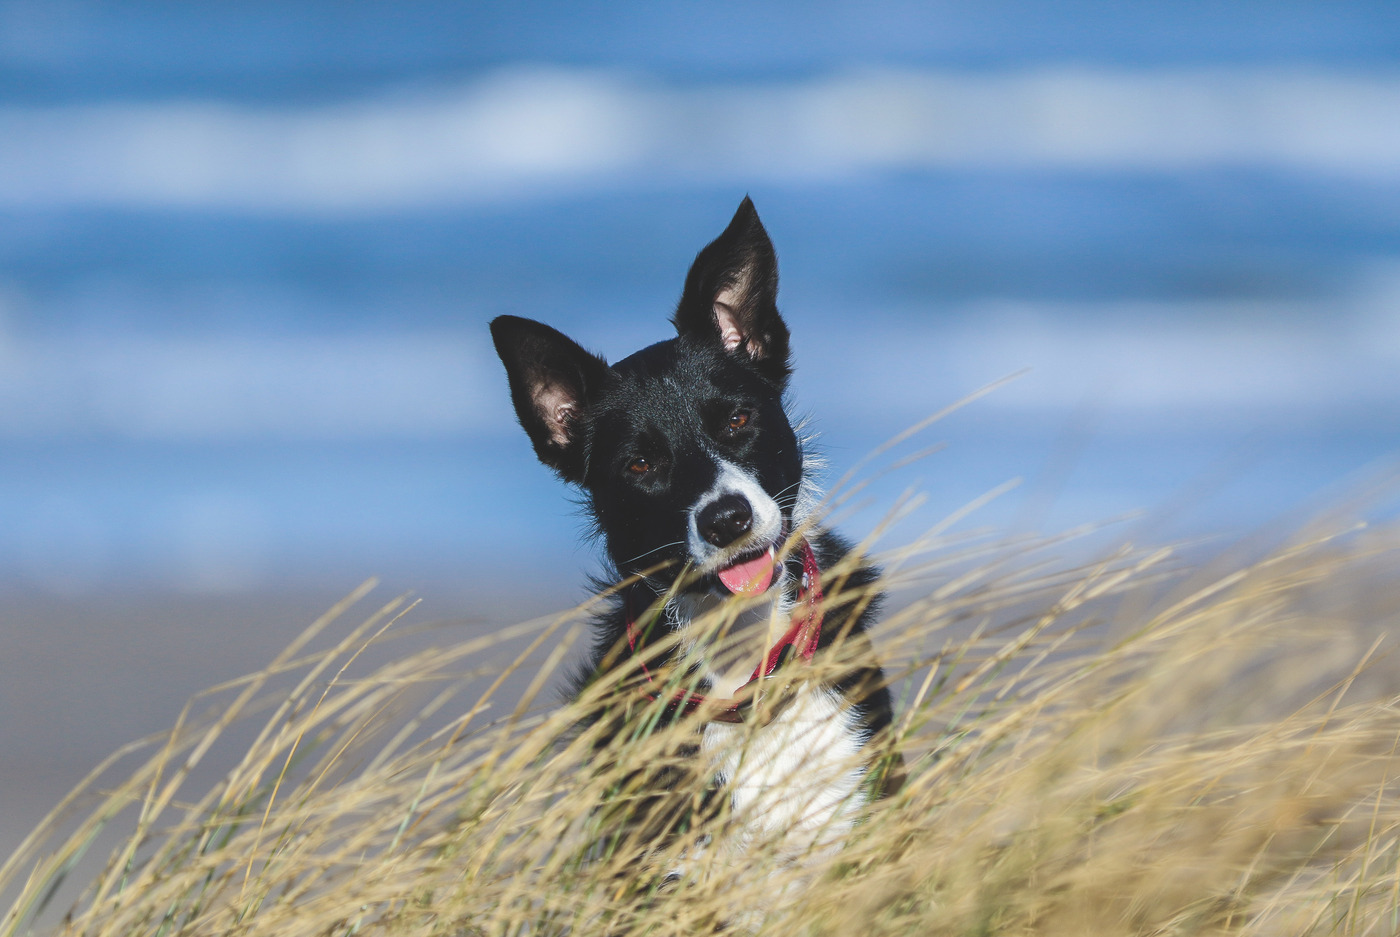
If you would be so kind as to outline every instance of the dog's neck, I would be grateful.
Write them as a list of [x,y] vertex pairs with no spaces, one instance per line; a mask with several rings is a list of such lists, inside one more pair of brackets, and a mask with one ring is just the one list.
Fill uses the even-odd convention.
[[769,649],[780,640],[790,625],[790,617],[795,601],[795,581],[785,569],[781,580],[773,586],[765,599],[739,611],[728,597],[708,593],[679,595],[666,608],[672,628],[682,637],[681,652],[683,657],[697,664],[711,694],[726,698],[732,697],[752,678],[754,669]]

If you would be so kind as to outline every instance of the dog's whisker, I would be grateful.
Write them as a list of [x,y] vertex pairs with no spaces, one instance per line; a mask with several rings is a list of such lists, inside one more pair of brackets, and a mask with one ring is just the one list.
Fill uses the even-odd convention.
[[626,566],[633,564],[652,554],[671,547],[684,545],[688,542],[683,539],[663,544],[652,548],[626,560],[621,561],[619,565]]

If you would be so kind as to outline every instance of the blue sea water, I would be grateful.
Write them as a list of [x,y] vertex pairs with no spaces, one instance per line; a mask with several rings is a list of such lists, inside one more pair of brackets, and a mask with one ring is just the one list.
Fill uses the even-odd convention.
[[0,577],[67,592],[121,582],[217,591],[362,577],[573,575],[589,556],[568,493],[534,462],[512,415],[484,326],[501,312],[541,318],[614,359],[662,337],[689,260],[751,193],[777,245],[798,366],[793,406],[812,417],[833,481],[900,429],[1003,377],[1027,372],[935,425],[901,451],[942,442],[941,451],[870,486],[852,528],[867,530],[911,487],[929,499],[896,540],[1016,478],[1023,484],[962,523],[1047,531],[1144,511],[1159,539],[1238,532],[1345,494],[1358,479],[1385,478],[1400,435],[1400,119],[1387,126],[1400,74],[1400,17],[1392,4],[680,4],[137,4],[0,2]]

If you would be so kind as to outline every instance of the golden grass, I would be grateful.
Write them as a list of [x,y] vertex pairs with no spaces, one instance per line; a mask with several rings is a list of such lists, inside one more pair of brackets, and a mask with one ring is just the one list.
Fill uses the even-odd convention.
[[[693,725],[629,733],[597,752],[597,729],[569,731],[582,717],[625,704],[641,726],[654,716],[623,683],[637,675],[632,660],[570,707],[555,707],[550,689],[586,631],[586,609],[368,667],[361,655],[403,612],[395,601],[321,648],[361,590],[315,625],[264,671],[201,696],[171,732],[98,772],[66,828],[56,816],[0,868],[0,892],[17,896],[0,923],[0,937],[29,933],[44,902],[93,842],[112,852],[61,921],[46,913],[40,931],[93,935],[696,934],[725,926],[771,934],[1391,934],[1400,929],[1400,826],[1394,664],[1370,640],[1395,621],[1383,535],[1355,535],[1280,549],[1262,561],[1170,571],[1168,555],[1120,552],[1084,568],[1054,570],[1028,546],[928,543],[923,557],[892,557],[890,579],[899,598],[874,635],[899,703],[894,745],[904,752],[909,781],[897,795],[875,804],[840,851],[785,863],[765,840],[740,855],[705,849],[684,882],[660,889],[658,877],[709,835],[720,843],[739,817],[695,814],[680,834],[649,840],[647,818],[692,811],[706,780],[684,778],[664,797],[646,784],[691,737]],[[211,786],[192,780],[222,751],[227,767]],[[840,569],[827,573],[831,601],[863,601],[839,590]],[[813,665],[839,666],[840,647]]]

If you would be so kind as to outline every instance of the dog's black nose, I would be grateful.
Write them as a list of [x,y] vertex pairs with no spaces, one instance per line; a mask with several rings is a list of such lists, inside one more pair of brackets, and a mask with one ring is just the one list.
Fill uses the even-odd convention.
[[700,510],[696,520],[698,531],[705,540],[716,547],[723,547],[732,543],[751,530],[753,519],[752,508],[746,498],[738,494],[725,494],[715,499]]

